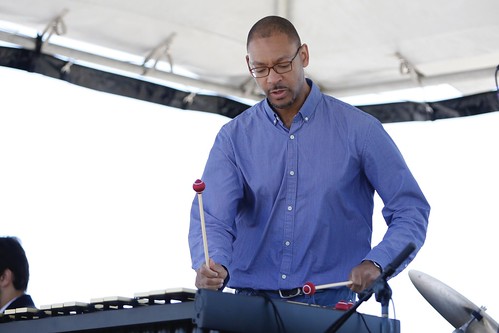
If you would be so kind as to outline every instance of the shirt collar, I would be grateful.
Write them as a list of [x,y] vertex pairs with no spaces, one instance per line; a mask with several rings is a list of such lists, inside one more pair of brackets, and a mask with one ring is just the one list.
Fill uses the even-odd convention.
[[5,304],[0,310],[0,314],[5,312],[4,311],[11,305],[9,304],[11,304],[17,299],[21,296],[16,296],[18,297],[15,297]]

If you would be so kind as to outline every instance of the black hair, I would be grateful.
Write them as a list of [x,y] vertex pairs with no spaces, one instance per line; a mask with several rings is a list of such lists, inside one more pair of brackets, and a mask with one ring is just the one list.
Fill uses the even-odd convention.
[[276,33],[283,33],[287,35],[290,40],[296,41],[298,46],[302,44],[298,33],[293,24],[288,20],[282,17],[276,16],[268,16],[263,18],[256,22],[250,30],[248,34],[247,41],[247,48],[251,40],[252,41],[255,38],[267,38],[271,36]]
[[26,291],[29,279],[29,264],[24,250],[18,238],[14,237],[0,237],[0,274],[4,273],[6,269],[10,269],[13,273],[14,279],[13,283],[16,290]]

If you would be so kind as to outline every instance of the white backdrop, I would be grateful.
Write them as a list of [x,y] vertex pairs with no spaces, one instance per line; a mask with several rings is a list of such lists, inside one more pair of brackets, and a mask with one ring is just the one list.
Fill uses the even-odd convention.
[[[74,301],[89,302],[91,298],[110,296],[132,296],[138,292],[177,287],[194,288],[187,243],[190,204],[194,196],[192,184],[200,175],[217,130],[230,119],[218,115],[182,110],[96,92],[56,80],[0,67],[0,235],[14,235],[20,238],[30,260],[31,274],[29,290],[37,305]],[[452,332],[452,326],[432,308],[413,286],[407,274],[410,269],[420,270],[444,282],[479,306],[485,305],[491,318],[499,321],[499,300],[495,284],[499,244],[497,240],[499,215],[497,211],[499,182],[497,153],[499,144],[499,111],[483,115],[430,122],[410,122],[385,125],[404,155],[432,206],[427,242],[416,259],[407,269],[391,281],[395,311],[390,305],[390,316],[401,320],[402,332]],[[378,200],[375,212],[375,241],[379,240],[385,228],[380,213],[381,206]],[[380,305],[372,299],[359,307],[358,312],[380,315]]]

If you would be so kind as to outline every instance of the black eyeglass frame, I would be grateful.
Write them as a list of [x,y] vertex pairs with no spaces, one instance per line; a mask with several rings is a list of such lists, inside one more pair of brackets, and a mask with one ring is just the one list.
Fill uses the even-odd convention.
[[[300,50],[303,45],[300,45],[297,50],[295,54],[291,59],[290,61],[282,62],[281,62],[269,67],[267,66],[262,66],[258,67],[250,68],[248,63],[248,68],[251,74],[254,78],[262,78],[267,77],[270,73],[271,69],[278,74],[284,74],[292,71],[293,69],[292,63],[299,53]],[[264,75],[261,73],[256,73],[255,71],[263,70],[266,69],[266,74]],[[281,68],[285,67],[285,69]]]

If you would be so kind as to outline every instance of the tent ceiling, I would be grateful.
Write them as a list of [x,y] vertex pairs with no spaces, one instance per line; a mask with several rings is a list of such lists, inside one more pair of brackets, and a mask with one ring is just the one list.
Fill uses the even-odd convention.
[[[465,1],[461,0],[431,0],[409,1],[381,0],[374,1],[328,0],[299,1],[295,0],[255,0],[251,1],[215,0],[211,1],[199,0],[184,1],[162,0],[133,1],[129,0],[0,0],[0,19],[41,34],[57,16],[62,17],[56,30],[65,33],[59,37],[54,34],[43,46],[42,52],[62,55],[144,75],[142,65],[150,55],[153,59],[146,63],[146,76],[161,78],[227,95],[259,99],[258,92],[248,74],[244,58],[247,31],[255,21],[266,15],[276,14],[288,17],[295,23],[303,42],[308,44],[312,60],[305,72],[326,92],[338,97],[444,83],[451,84],[465,95],[488,91],[495,89],[494,72],[499,62],[499,2],[492,0]],[[91,55],[96,51],[76,52],[73,46],[60,47],[55,44],[67,43],[67,39],[112,49],[128,54],[119,61]],[[0,39],[29,48],[34,48],[33,36],[10,27],[0,33]],[[161,62],[152,70],[155,54]],[[192,73],[194,79],[185,77],[184,70]],[[169,71],[171,61],[173,73]]]

